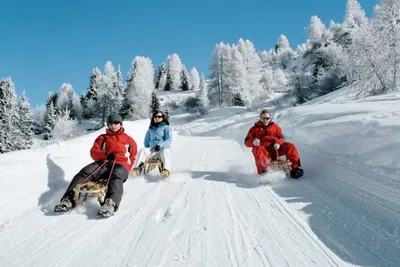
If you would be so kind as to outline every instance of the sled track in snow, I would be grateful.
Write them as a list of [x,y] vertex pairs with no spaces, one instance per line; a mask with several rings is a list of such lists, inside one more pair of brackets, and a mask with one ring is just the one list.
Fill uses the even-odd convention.
[[[332,156],[317,150],[301,149],[302,157],[310,166],[310,162],[324,168],[321,172],[316,173],[316,170],[306,172],[304,180],[299,180],[297,192],[303,192],[307,201],[312,202],[311,206],[316,206],[321,208],[310,207],[311,213],[319,212],[312,217],[317,216],[317,220],[322,220],[322,222],[314,223],[311,217],[310,224],[318,236],[323,236],[327,244],[347,261],[366,264],[390,265],[400,261],[400,238],[399,233],[400,209],[396,200],[400,198],[396,193],[396,187],[392,187],[390,181],[376,173],[367,173],[360,168],[342,161],[332,162]],[[330,232],[322,228],[322,224],[331,226]],[[302,197],[296,194],[291,197]],[[302,148],[307,146],[300,143]],[[342,239],[341,245],[337,240]],[[307,176],[313,176],[308,179]]]

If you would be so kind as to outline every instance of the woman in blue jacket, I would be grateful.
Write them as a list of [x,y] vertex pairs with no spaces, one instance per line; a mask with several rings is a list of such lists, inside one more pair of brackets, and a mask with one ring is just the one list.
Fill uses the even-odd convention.
[[159,155],[163,163],[163,169],[160,174],[163,177],[167,177],[170,175],[171,165],[171,152],[170,147],[172,139],[172,132],[170,128],[168,118],[162,111],[158,111],[154,112],[151,121],[150,126],[146,133],[144,143],[144,147],[139,152],[132,170],[130,174],[136,175],[140,175],[142,171],[144,162],[146,162],[151,156],[155,156]]

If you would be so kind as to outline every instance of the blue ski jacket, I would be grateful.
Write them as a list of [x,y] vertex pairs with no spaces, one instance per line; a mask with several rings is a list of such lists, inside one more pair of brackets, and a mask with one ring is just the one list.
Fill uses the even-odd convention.
[[161,149],[164,148],[169,148],[172,140],[172,132],[170,127],[166,123],[162,122],[158,125],[158,127],[151,126],[146,133],[144,142],[144,146],[147,148],[152,148],[158,145],[159,145]]

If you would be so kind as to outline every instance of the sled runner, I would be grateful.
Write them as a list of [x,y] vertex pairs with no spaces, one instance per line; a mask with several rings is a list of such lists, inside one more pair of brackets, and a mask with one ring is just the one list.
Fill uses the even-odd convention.
[[131,176],[139,176],[143,173],[145,175],[150,175],[151,173],[154,169],[158,169],[160,177],[165,178],[169,177],[170,173],[170,171],[166,169],[164,169],[164,165],[162,160],[159,158],[159,154],[156,152],[151,154],[149,158],[143,162],[140,163],[138,167],[132,169],[130,173]]
[[273,170],[273,171],[280,170],[284,171],[287,177],[290,177],[290,172],[291,164],[292,164],[289,160],[285,160],[281,159],[281,158],[277,150],[276,149],[277,160],[270,160],[268,164],[269,167],[267,168]]

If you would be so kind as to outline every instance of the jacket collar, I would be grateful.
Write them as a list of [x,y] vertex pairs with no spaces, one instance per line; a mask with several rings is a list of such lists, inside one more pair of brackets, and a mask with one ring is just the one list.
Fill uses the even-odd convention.
[[122,126],[118,132],[113,132],[107,128],[106,130],[106,134],[109,135],[120,135],[124,133],[124,129]]
[[271,121],[270,121],[268,125],[264,125],[261,121],[257,121],[254,125],[254,126],[259,127],[268,127],[273,124],[275,123]]
[[165,122],[162,122],[156,127],[152,125],[151,126],[151,127],[156,128],[163,126],[167,125],[166,124]]

